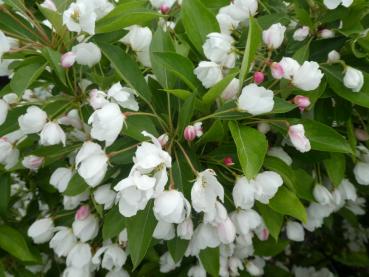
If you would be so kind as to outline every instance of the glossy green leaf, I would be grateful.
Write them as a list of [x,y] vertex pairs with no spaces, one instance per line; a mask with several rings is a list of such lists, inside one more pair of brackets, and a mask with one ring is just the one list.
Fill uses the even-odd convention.
[[88,185],[87,184],[81,176],[77,173],[75,173],[71,179],[66,189],[63,193],[64,195],[69,196],[75,196],[82,193],[88,189]]
[[257,239],[253,241],[253,243],[255,250],[255,255],[260,256],[265,256],[272,257],[277,255],[281,253],[287,246],[289,242],[288,240],[283,240],[275,241],[271,236],[268,240],[264,241],[257,240]]
[[219,252],[219,248],[207,248],[205,249],[200,251],[200,252],[199,256],[202,264],[206,271],[212,276],[219,276],[220,263]]
[[259,172],[263,164],[264,160],[267,150],[268,144],[264,134],[260,133],[256,129],[245,126],[240,126],[235,122],[230,122],[229,126],[232,136],[237,148],[237,152],[238,156],[243,172],[248,179],[253,179]]
[[6,214],[10,200],[10,196],[11,191],[10,188],[11,182],[11,178],[9,174],[7,173],[3,173],[5,174],[0,175],[0,215],[2,215]]
[[296,181],[295,186],[296,193],[299,198],[304,199],[311,202],[315,202],[315,199],[313,195],[313,189],[315,182],[315,181],[311,175],[302,169],[298,169],[294,170],[294,172],[295,177]]
[[232,73],[228,74],[225,78],[216,84],[211,88],[208,91],[202,98],[205,104],[210,104],[216,100],[222,93],[227,87],[233,79],[237,76],[238,72],[234,73]]
[[183,137],[183,133],[185,128],[189,123],[193,115],[194,109],[194,104],[195,96],[193,95],[185,101],[180,110],[178,118],[178,126],[177,130],[178,134],[179,137]]
[[134,216],[126,219],[126,224],[128,235],[128,240],[129,242],[128,247],[134,269],[138,267],[138,266],[144,258],[150,246],[152,239],[152,235],[156,226],[157,222],[154,216],[152,208],[153,208],[153,201],[150,201],[144,210],[139,212]]
[[258,201],[256,204],[258,211],[262,217],[272,237],[277,241],[278,241],[280,232],[283,224],[284,218],[282,214],[276,212],[270,208],[266,205],[262,204]]
[[118,206],[114,206],[104,217],[104,221],[102,229],[102,234],[104,242],[105,241],[113,238],[118,236],[120,232],[124,229],[125,225],[125,218],[121,215],[119,211]]
[[291,216],[303,222],[306,222],[307,218],[307,214],[304,206],[303,205],[294,193],[287,189],[287,188],[283,186],[278,189],[278,190],[277,194],[269,201],[269,207],[273,209],[275,211],[281,214]]
[[222,122],[218,120],[216,120],[213,124],[200,138],[197,142],[199,145],[210,142],[215,142],[222,141],[224,137],[225,133],[224,127]]
[[173,239],[167,242],[167,245],[169,252],[173,259],[175,263],[179,262],[182,258],[188,246],[189,242],[189,240],[183,240],[178,237],[178,236]]
[[183,0],[181,11],[182,21],[185,30],[188,37],[199,53],[203,53],[202,46],[204,43],[208,34],[214,32],[219,32],[220,30],[219,25],[216,19],[214,14],[208,9],[204,5],[200,0]]
[[310,50],[310,44],[312,40],[311,38],[309,41],[300,48],[294,53],[293,58],[301,64],[305,61],[309,60]]
[[22,234],[18,231],[6,225],[2,225],[0,228],[0,248],[1,248],[11,254],[11,255],[24,262],[34,262],[38,263],[40,260],[39,254],[34,252],[35,250],[31,251],[27,244],[25,239]]
[[98,44],[101,49],[103,53],[109,60],[119,76],[132,88],[135,89],[139,96],[144,99],[148,102],[151,98],[151,92],[139,68],[137,63],[131,58],[131,56],[125,53],[122,48],[112,45],[101,42],[98,42]]
[[337,153],[330,153],[330,158],[323,161],[326,171],[333,185],[337,187],[339,186],[345,176],[345,172],[346,162],[345,157],[343,154]]
[[265,158],[264,163],[264,167],[268,169],[269,170],[276,172],[281,176],[285,184],[293,191],[295,191],[295,186],[296,180],[294,174],[294,172],[290,166],[289,166],[284,162],[280,159],[275,157],[269,156]]
[[60,61],[61,63],[61,56],[60,52],[54,50],[50,48],[44,48],[43,50],[43,54],[45,58],[48,62],[61,82],[66,86],[66,78],[64,70],[61,66]]

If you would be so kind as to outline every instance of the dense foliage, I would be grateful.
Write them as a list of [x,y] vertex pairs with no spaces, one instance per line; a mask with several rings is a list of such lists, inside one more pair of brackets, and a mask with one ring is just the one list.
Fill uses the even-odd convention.
[[365,0],[182,0],[49,0],[37,2],[30,0],[2,0],[0,4],[0,74],[5,82],[0,91],[0,276],[197,276],[369,276],[368,250],[369,228],[365,205],[369,195],[369,2]]

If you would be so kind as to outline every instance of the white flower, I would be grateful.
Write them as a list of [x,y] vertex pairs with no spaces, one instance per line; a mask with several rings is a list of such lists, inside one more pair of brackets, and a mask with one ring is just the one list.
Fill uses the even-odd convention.
[[319,68],[319,64],[315,62],[313,62],[305,61],[301,67],[296,71],[293,77],[292,82],[295,86],[305,91],[309,91],[317,89],[319,87],[323,74]]
[[150,0],[151,5],[156,9],[160,9],[161,7],[161,6],[165,5],[170,8],[173,6],[176,1],[177,0]]
[[12,144],[10,143],[6,137],[1,137],[0,140],[0,163],[3,163],[6,159],[11,153],[13,148]]
[[26,168],[27,168],[33,171],[37,171],[40,168],[44,161],[44,158],[42,157],[37,156],[33,155],[25,156],[22,162],[22,165]]
[[282,44],[284,39],[284,34],[287,28],[279,23],[275,24],[271,25],[268,29],[263,31],[262,35],[264,43],[266,44],[269,49],[275,49],[279,48]]
[[55,170],[51,176],[50,179],[49,183],[54,187],[61,193],[65,191],[71,179],[73,174],[71,169],[63,167],[60,167]]
[[99,224],[98,220],[96,216],[92,214],[91,214],[82,220],[75,219],[72,225],[73,232],[75,236],[81,240],[83,242],[85,242],[91,240],[97,236],[99,229]]
[[305,130],[303,125],[301,124],[296,124],[298,125],[293,125],[289,127],[288,134],[293,145],[297,150],[303,153],[311,150],[311,147],[309,139],[305,136]]
[[117,271],[111,271],[106,274],[106,277],[128,277],[130,276],[128,272],[123,269],[121,269]]
[[240,86],[240,82],[239,79],[235,78],[228,84],[228,85],[224,90],[221,95],[221,98],[225,100],[235,99],[237,96],[238,91]]
[[111,208],[113,206],[116,195],[116,193],[111,189],[109,183],[108,185],[104,185],[97,188],[97,190],[93,193],[95,201],[99,204],[103,205],[105,210],[107,210]]
[[77,154],[76,159],[76,167],[80,175],[86,182],[89,186],[94,187],[98,185],[103,179],[107,170],[107,164],[108,158],[103,150],[102,150],[100,145],[89,141],[86,141],[83,145]]
[[[86,243],[77,243],[71,250],[67,256],[66,263],[67,267],[73,267],[78,268],[80,269],[90,265],[92,256],[91,249],[90,245]],[[68,275],[72,277],[74,275]]]
[[47,118],[47,114],[42,110],[36,106],[32,106],[28,108],[27,109],[26,114],[22,115],[18,118],[18,122],[21,130],[26,134],[28,134],[37,133],[41,131],[46,123]]
[[239,21],[244,21],[250,17],[248,16],[252,16],[256,14],[258,6],[258,4],[257,0],[235,0],[234,2],[229,5],[220,9],[219,14],[226,14],[233,18],[236,21],[241,22]]
[[353,0],[324,0],[324,5],[329,9],[335,9],[341,4],[345,7],[350,7],[353,2]]
[[335,32],[332,30],[328,29],[324,29],[322,30],[321,30],[319,34],[320,34],[321,38],[326,39],[333,38],[335,36]]
[[160,258],[160,272],[165,273],[167,273],[173,270],[177,267],[180,266],[180,262],[176,263],[174,261],[169,252],[165,252]]
[[[92,263],[96,265],[100,265],[101,262],[101,267],[110,271],[115,271],[120,270],[125,263],[127,258],[127,254],[116,244],[109,244],[109,245],[101,247],[95,254],[92,259]],[[103,257],[102,262],[100,256],[103,255]]]
[[349,66],[347,66],[345,72],[345,74],[343,80],[345,86],[350,89],[354,92],[359,92],[362,88],[364,84],[364,77],[362,72],[361,71]]
[[247,210],[242,210],[236,211],[231,214],[231,218],[236,228],[237,233],[241,235],[246,235],[250,233],[250,232],[254,230],[262,224],[262,220],[261,216],[254,210],[251,209]]
[[339,61],[341,57],[339,53],[340,52],[335,51],[337,50],[333,50],[329,52],[328,55],[328,62],[330,63],[334,63],[338,61],[338,59]]
[[63,205],[65,210],[72,210],[78,207],[82,201],[89,199],[89,193],[86,191],[82,193],[75,196],[64,196],[63,199]]
[[152,31],[147,27],[142,27],[137,25],[133,25],[125,29],[129,31],[120,41],[123,43],[130,46],[134,52],[143,52],[148,51],[149,48],[152,40]]
[[30,226],[27,232],[27,235],[32,238],[33,242],[37,244],[41,244],[46,242],[50,240],[52,237],[54,229],[54,225],[53,221],[49,218],[42,218],[44,219],[37,220]]
[[266,263],[265,263],[264,259],[263,259],[259,257],[255,257],[253,260],[249,260],[246,265],[246,270],[253,276],[260,276],[264,274],[264,268]]
[[76,45],[72,48],[72,52],[76,55],[76,62],[81,65],[85,65],[91,68],[91,67],[100,62],[101,58],[101,51],[99,47],[95,44],[91,42],[87,42],[89,43],[81,43]]
[[246,179],[246,177],[242,176],[242,177],[237,179],[235,186],[234,186],[232,194],[235,205],[237,208],[248,209],[252,208],[254,204],[255,196],[255,188],[251,182]]
[[259,115],[265,113],[271,112],[274,106],[273,91],[264,88],[255,84],[249,84],[242,89],[242,92],[238,100],[238,109],[249,113],[253,115]]
[[40,144],[45,146],[54,145],[61,143],[65,146],[66,142],[66,136],[62,128],[57,123],[53,122],[49,122],[44,125],[44,126],[40,134]]
[[299,63],[295,60],[291,58],[287,57],[283,57],[279,63],[279,64],[281,67],[283,72],[282,73],[283,78],[290,80],[292,80],[293,77],[299,69],[300,67]]
[[159,240],[170,240],[174,238],[175,236],[175,229],[173,224],[162,221],[158,221],[158,222],[155,229],[153,233],[153,237]]
[[205,212],[204,217],[204,223],[209,223],[215,226],[216,225],[225,221],[227,221],[226,220],[228,216],[226,208],[218,201],[216,201],[214,206],[212,208]]
[[58,123],[63,125],[72,126],[75,128],[80,129],[82,128],[82,123],[77,109],[72,109],[64,116],[60,118],[59,117]]
[[51,0],[45,0],[44,2],[40,4],[41,7],[52,10],[52,11],[56,12],[57,10],[55,3]]
[[221,66],[213,62],[203,61],[201,61],[198,66],[199,67],[195,68],[194,72],[197,77],[202,83],[205,88],[210,88],[223,79],[223,75],[222,73]]
[[62,277],[86,277],[86,276],[90,277],[91,275],[90,266],[88,265],[85,266],[80,268],[78,267],[66,267],[64,271],[63,272]]
[[287,236],[289,240],[298,241],[304,241],[304,231],[303,227],[300,223],[292,221],[288,221],[286,227]]
[[2,99],[0,99],[0,127],[6,120],[9,108],[9,104],[5,101]]
[[344,200],[356,201],[357,198],[357,194],[355,186],[347,179],[343,179],[338,188],[338,190]]
[[218,13],[216,16],[216,18],[220,27],[221,33],[229,35],[238,27],[239,21],[238,21],[233,18],[228,14],[224,13]]
[[303,26],[302,28],[298,28],[297,31],[296,29],[293,35],[293,39],[296,41],[301,41],[305,40],[308,35],[310,30],[308,26]]
[[217,232],[216,227],[215,227],[210,224],[200,223],[202,224],[199,224],[194,233],[185,254],[187,256],[192,255],[190,256],[195,256],[199,254],[200,250],[205,249],[209,247],[212,248],[217,247],[220,245],[220,241]]
[[117,197],[117,201],[119,201],[119,210],[122,215],[126,217],[131,217],[137,214],[138,210],[143,210],[146,206],[147,203],[151,198],[154,192],[153,191],[156,181],[155,177],[150,177],[146,175],[142,175],[137,171],[133,171],[128,177],[120,181],[114,188],[115,191],[118,191]]
[[361,185],[369,185],[369,163],[359,162],[355,165],[354,170],[354,174],[357,182]]
[[279,158],[281,160],[285,163],[290,166],[292,163],[292,158],[284,151],[282,147],[271,147],[268,151],[267,155]]
[[253,182],[255,189],[255,199],[259,201],[264,204],[268,204],[270,199],[274,197],[277,192],[279,187],[283,185],[283,181],[281,177],[278,173],[271,171],[264,171],[256,176],[255,180]]
[[122,87],[122,86],[119,81],[118,83],[116,83],[109,89],[107,93],[110,98],[111,98],[118,104],[123,108],[129,109],[134,111],[138,111],[139,107],[137,102],[135,98],[135,92],[134,90],[127,87]]
[[70,51],[65,53],[61,56],[61,66],[64,68],[69,68],[73,66],[75,62],[76,58],[76,54]]
[[203,50],[206,57],[211,61],[229,68],[233,68],[235,64],[236,56],[235,52],[233,51],[233,47],[234,39],[229,35],[218,33],[211,33],[207,35],[207,39],[203,46]]
[[105,105],[109,103],[110,102],[106,99],[107,95],[106,96],[105,92],[95,89],[94,89],[90,91],[89,98],[89,103],[94,110],[100,109]]
[[227,217],[226,220],[216,225],[218,236],[220,241],[225,244],[229,244],[233,242],[235,240],[236,234],[236,230],[235,226],[229,217]]
[[205,277],[207,276],[206,271],[200,262],[198,265],[194,266],[192,266],[189,270],[187,274],[188,277]]
[[177,229],[177,235],[182,239],[186,240],[190,240],[193,234],[193,223],[191,218],[189,217],[182,222],[183,223],[178,224]]
[[68,9],[64,11],[63,16],[63,24],[66,25],[69,31],[80,33],[81,32],[85,32],[91,35],[95,34],[95,22],[97,18],[96,14],[87,2],[77,1],[76,3],[72,3],[68,8]]
[[214,209],[216,201],[218,197],[223,203],[224,199],[224,191],[223,187],[215,177],[215,172],[210,169],[208,169],[198,174],[196,181],[193,186],[191,191],[191,195],[192,205],[195,211],[200,212],[210,212]]
[[122,130],[125,117],[119,108],[118,104],[113,103],[109,103],[105,105],[100,109],[96,110],[90,117],[87,124],[92,124],[91,134],[92,138],[96,139],[100,141],[105,141],[106,146],[110,146],[117,138]]
[[185,217],[189,215],[191,208],[189,202],[185,198],[182,193],[176,190],[172,190],[168,191],[165,191],[159,194],[154,201],[154,205],[153,210],[156,218],[160,221],[164,221],[168,223],[174,223],[178,224],[184,221]]
[[62,257],[62,256],[66,257],[74,246],[75,246],[77,242],[77,238],[74,235],[71,229],[66,227],[58,227],[57,226],[58,230],[50,241],[49,246],[53,249],[55,253],[58,257]]

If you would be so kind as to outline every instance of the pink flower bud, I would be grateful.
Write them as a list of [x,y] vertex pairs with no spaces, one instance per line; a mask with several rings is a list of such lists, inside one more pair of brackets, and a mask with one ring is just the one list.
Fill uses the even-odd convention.
[[73,52],[68,52],[64,54],[63,54],[61,58],[61,64],[63,68],[68,68],[72,67],[75,62],[76,56]]
[[44,158],[42,157],[32,155],[28,155],[30,156],[27,156],[23,159],[22,164],[24,167],[29,169],[33,171],[36,171],[40,168],[44,161]]
[[359,141],[365,141],[369,140],[369,136],[367,132],[365,130],[361,129],[357,129],[359,128],[355,129],[355,133],[356,137]]
[[260,84],[264,81],[264,73],[259,71],[257,72],[255,72],[253,78],[254,78],[254,82],[259,85]]
[[268,240],[269,236],[269,230],[266,228],[262,228],[260,232],[258,237],[261,241],[265,241]]
[[280,79],[284,76],[284,72],[283,68],[279,63],[273,62],[270,67],[271,69],[272,76],[276,79]]
[[297,150],[303,153],[307,152],[311,150],[311,147],[309,139],[305,136],[305,130],[303,125],[301,124],[296,124],[298,125],[293,125],[289,127],[288,134],[293,145]]
[[84,205],[80,207],[77,211],[75,215],[75,219],[78,220],[83,220],[87,218],[90,214],[90,209],[88,205]]
[[228,156],[226,157],[225,157],[223,161],[226,166],[230,166],[234,165],[234,163],[232,157]]
[[309,97],[304,96],[300,95],[298,95],[293,98],[293,103],[298,106],[301,112],[303,112],[311,103]]
[[168,14],[170,11],[170,7],[168,5],[164,4],[163,3],[160,7],[160,12],[163,14]]
[[185,140],[189,141],[193,141],[196,137],[196,128],[194,126],[190,125],[189,125],[185,128],[184,132],[184,136]]

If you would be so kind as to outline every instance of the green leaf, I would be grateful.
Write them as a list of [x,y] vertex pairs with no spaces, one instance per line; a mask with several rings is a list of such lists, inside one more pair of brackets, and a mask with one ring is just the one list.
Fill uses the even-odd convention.
[[151,98],[151,92],[141,72],[137,63],[127,54],[120,47],[108,44],[102,42],[98,42],[98,44],[103,53],[111,63],[113,67],[117,73],[131,88],[135,89],[139,96],[147,102],[149,102]]
[[261,241],[257,239],[254,240],[253,243],[255,250],[255,255],[260,256],[265,256],[272,257],[277,255],[281,253],[285,249],[289,242],[288,240],[282,240],[276,241],[272,238],[271,237],[266,241]]
[[38,7],[41,12],[44,16],[51,24],[55,30],[56,33],[59,34],[63,34],[63,33],[65,30],[65,28],[63,24],[63,19],[61,14],[50,9],[41,7],[39,4]]
[[24,262],[33,262],[40,263],[40,258],[37,252],[35,253],[36,250],[31,251],[28,246],[22,234],[17,230],[3,224],[0,228],[0,248],[1,248],[11,254],[11,255]]
[[285,184],[293,191],[295,191],[295,181],[296,183],[294,172],[290,166],[289,166],[279,158],[269,156],[265,158],[264,163],[264,167],[268,169],[269,170],[277,172],[282,178]]
[[194,178],[194,176],[191,169],[185,160],[185,157],[184,157],[182,152],[177,153],[176,151],[176,159],[173,165],[172,171],[174,180],[175,188],[180,191],[184,194],[186,198],[190,198],[191,194],[191,183]]
[[311,202],[315,202],[315,199],[313,195],[314,180],[312,176],[302,169],[298,169],[294,171],[294,173],[296,181],[295,186],[296,194],[297,194],[299,198],[304,199]]
[[55,72],[56,75],[62,83],[67,87],[65,73],[60,63],[61,59],[61,53],[50,48],[44,48],[42,51],[45,58],[48,62],[49,64]]
[[258,23],[256,19],[251,16],[250,15],[249,22],[249,28],[247,40],[244,54],[239,78],[240,80],[240,89],[242,89],[244,81],[245,80],[250,68],[250,66],[255,57],[257,50],[258,49],[260,45],[262,40],[261,38],[262,30]]
[[10,200],[10,191],[11,179],[9,174],[7,173],[5,173],[0,176],[0,213],[1,215],[5,215],[8,209],[9,202]]
[[143,26],[149,23],[154,19],[162,16],[161,14],[145,7],[146,1],[131,1],[117,5],[109,14],[108,14],[96,22],[96,33],[103,33],[117,31],[129,26],[134,25],[138,25]]
[[165,68],[177,76],[183,81],[185,82],[188,87],[194,90],[199,86],[199,82],[194,73],[194,67],[191,61],[187,58],[181,55],[174,52],[155,52],[151,54],[157,59],[157,60],[161,62],[164,67]]
[[26,65],[16,70],[14,75],[12,79],[11,80],[10,85],[13,91],[19,96],[21,96],[27,88],[29,88],[32,83],[37,80],[44,70],[47,64],[43,59],[38,59],[31,63]]
[[123,130],[123,134],[132,138],[138,141],[144,141],[148,139],[148,138],[143,135],[142,136],[142,131],[146,131],[154,135],[154,136],[158,136],[159,134],[156,128],[152,118],[147,116],[139,115],[134,116],[132,115],[127,118],[125,123],[126,123]]
[[337,261],[342,264],[352,267],[357,267],[368,268],[369,266],[369,258],[367,253],[365,252],[350,252],[344,251],[346,252],[343,252],[333,256],[333,259]]
[[310,140],[311,146],[312,149],[322,151],[344,153],[351,153],[352,150],[349,144],[344,137],[332,128],[328,126],[317,121],[307,119],[299,120],[289,120],[289,121],[297,123],[299,122],[304,125],[306,137]]
[[88,185],[87,184],[81,176],[77,173],[75,173],[71,179],[66,189],[63,193],[64,195],[69,196],[74,196],[78,195],[82,193],[88,189]]
[[279,114],[283,113],[283,114],[291,111],[297,108],[297,106],[287,101],[282,98],[278,97],[274,97],[274,105],[273,110],[268,114]]
[[203,53],[202,45],[203,45],[205,41],[208,34],[214,32],[219,32],[220,30],[219,25],[213,13],[203,5],[200,0],[184,0],[182,6],[181,10],[182,22],[185,30],[188,37],[199,53]]
[[284,217],[270,208],[266,205],[265,205],[258,202],[256,204],[258,211],[262,217],[271,235],[277,242],[278,240],[279,236],[282,226]]
[[[326,77],[329,85],[334,92],[341,97],[357,105],[369,108],[369,91],[366,87],[366,85],[363,87],[362,91],[358,92],[354,92],[344,86],[342,79],[342,73],[338,67],[333,66],[329,66],[323,65],[325,66],[321,66],[324,71]],[[363,82],[368,85],[369,79],[369,75],[364,73],[365,81]]]
[[125,225],[125,218],[121,215],[119,211],[118,206],[114,206],[104,217],[104,221],[102,229],[102,234],[104,242],[105,241],[113,238],[118,236],[120,232],[124,229]]
[[27,8],[26,7],[24,3],[24,1],[20,0],[4,0],[3,2],[22,14],[24,13]]
[[203,144],[210,142],[215,142],[222,141],[224,137],[225,133],[224,127],[222,122],[219,120],[215,120],[215,121],[211,127],[207,130],[196,143],[200,145]]
[[294,55],[293,54],[293,59],[294,59],[300,63],[301,65],[304,61],[309,60],[310,50],[310,44],[312,40],[313,39],[309,39],[309,41],[296,51]]
[[237,152],[238,156],[243,172],[248,179],[253,179],[259,172],[263,164],[264,160],[267,150],[268,144],[266,139],[264,135],[255,129],[245,126],[240,126],[235,122],[230,122],[229,126],[232,136],[237,148]]
[[166,68],[167,66],[162,62],[164,61],[153,54],[155,51],[156,53],[163,52],[175,52],[175,50],[172,39],[169,32],[164,32],[162,28],[157,28],[156,32],[154,33],[152,41],[150,47],[150,56],[152,65],[152,69],[154,74],[159,82],[164,89],[173,88],[176,81],[176,77],[171,71]]
[[191,119],[193,115],[194,109],[194,104],[195,96],[193,95],[187,99],[182,106],[179,113],[178,120],[177,134],[178,134],[180,138],[182,138],[185,127],[187,126]]
[[273,209],[275,211],[281,214],[291,216],[303,222],[306,222],[307,218],[307,214],[305,208],[295,194],[283,186],[278,189],[278,190],[277,194],[269,201],[269,207]]
[[345,175],[345,171],[346,163],[345,157],[343,154],[335,153],[330,153],[330,158],[323,161],[326,171],[328,175],[334,186],[338,187],[342,181]]
[[128,247],[131,258],[133,265],[133,269],[136,269],[141,262],[144,258],[150,246],[152,238],[153,233],[157,223],[152,210],[153,205],[153,201],[150,201],[146,206],[145,210],[138,212],[136,216],[128,218],[126,218],[126,224],[128,235],[128,240],[129,242]]
[[175,263],[179,262],[182,258],[183,257],[189,243],[189,240],[183,240],[178,237],[178,236],[173,239],[167,242],[167,245],[169,252],[173,259]]
[[220,263],[219,248],[207,248],[205,249],[200,251],[200,252],[199,256],[202,264],[206,271],[212,276],[219,276]]
[[211,88],[208,91],[202,98],[205,104],[210,104],[214,102],[222,93],[227,87],[230,83],[236,76],[239,73],[237,72],[233,73],[228,74],[223,80],[222,80],[216,84]]

